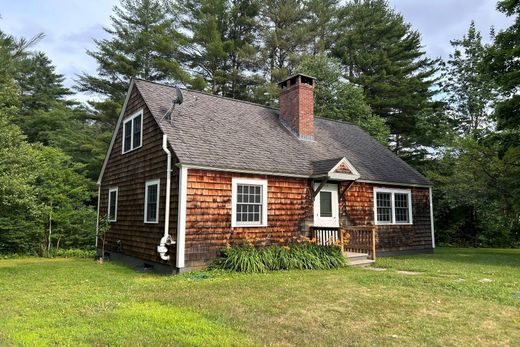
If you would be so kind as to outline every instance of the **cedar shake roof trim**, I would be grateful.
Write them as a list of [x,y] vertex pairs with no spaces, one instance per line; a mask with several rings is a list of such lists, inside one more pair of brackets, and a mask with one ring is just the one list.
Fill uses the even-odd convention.
[[327,172],[344,157],[358,172],[360,181],[382,182],[412,186],[431,186],[431,182],[357,126],[349,123],[318,117],[314,118],[315,134],[315,141],[302,141],[292,135],[280,122],[278,109],[252,103],[190,90],[183,90],[184,102],[180,105],[175,105],[170,121],[162,118],[171,105],[176,96],[175,87],[137,79],[131,82],[130,92],[133,85],[137,88],[162,131],[168,136],[168,140],[180,163],[195,167],[229,171],[305,177],[311,177]]

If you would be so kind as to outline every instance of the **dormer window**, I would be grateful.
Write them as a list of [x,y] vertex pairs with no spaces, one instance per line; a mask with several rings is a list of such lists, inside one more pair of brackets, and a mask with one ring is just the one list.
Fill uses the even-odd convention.
[[125,119],[123,123],[123,140],[122,153],[124,154],[138,148],[142,146],[142,131],[143,115],[143,111],[141,110],[136,113]]

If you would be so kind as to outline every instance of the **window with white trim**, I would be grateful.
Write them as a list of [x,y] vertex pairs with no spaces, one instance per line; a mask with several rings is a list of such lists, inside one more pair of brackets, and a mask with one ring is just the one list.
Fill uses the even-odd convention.
[[159,214],[160,180],[153,180],[145,182],[145,194],[144,217],[144,223],[158,223]]
[[412,224],[412,210],[411,191],[402,189],[374,188],[374,216],[376,224]]
[[117,218],[117,205],[118,193],[118,189],[116,186],[115,188],[111,188],[109,189],[108,198],[108,220],[111,222],[116,222]]
[[142,133],[143,115],[143,111],[141,110],[124,120],[123,125],[123,140],[122,153],[124,154],[140,147],[142,143]]
[[267,180],[262,180],[234,178],[232,180],[232,227],[250,227],[267,226]]

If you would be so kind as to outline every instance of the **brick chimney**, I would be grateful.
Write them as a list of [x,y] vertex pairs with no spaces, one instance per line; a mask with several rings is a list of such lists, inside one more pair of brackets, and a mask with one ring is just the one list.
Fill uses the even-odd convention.
[[278,82],[279,90],[280,116],[281,122],[291,130],[296,136],[302,140],[314,140],[314,101],[313,94],[316,80],[312,77],[300,74],[296,74],[279,83]]

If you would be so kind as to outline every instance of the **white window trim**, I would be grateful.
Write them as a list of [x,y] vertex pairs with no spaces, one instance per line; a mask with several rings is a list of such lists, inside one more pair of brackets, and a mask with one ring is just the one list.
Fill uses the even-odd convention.
[[[267,180],[255,179],[232,178],[232,220],[231,227],[267,227],[268,223],[267,213],[268,211],[268,191]],[[262,219],[260,224],[256,223],[246,222],[237,222],[236,217],[237,193],[237,185],[239,184],[262,185]]]
[[[413,225],[412,202],[412,195],[410,189],[400,189],[384,188],[374,187],[373,192],[373,201],[374,217],[374,221],[375,225]],[[390,193],[391,201],[391,222],[379,222],[377,219],[377,193]],[[396,222],[395,215],[395,201],[394,197],[395,193],[402,194],[407,194],[408,198],[408,204],[409,222]]]
[[[149,224],[158,224],[159,222],[159,213],[160,191],[160,179],[154,179],[156,180],[152,180],[146,181],[145,185],[145,189],[144,210],[144,223]],[[148,221],[147,218],[148,193],[148,187],[152,185],[157,185],[157,199],[156,204],[157,202],[156,216],[155,221]]]
[[[135,150],[143,146],[143,119],[144,117],[143,112],[143,108],[135,113],[128,117],[123,120],[122,135],[122,154],[125,154]],[[140,141],[140,145],[134,148],[133,143],[134,139],[133,130],[133,119],[141,115],[141,122]],[[130,121],[131,131],[131,136],[130,140],[131,142],[130,149],[127,151],[123,150],[125,149],[125,132],[126,124],[129,123]]]
[[[116,222],[117,220],[118,200],[118,187],[114,187],[116,188],[110,188],[108,192],[108,206],[107,213],[109,220],[109,222]],[[111,193],[115,191],[116,192],[115,205],[114,218],[112,219],[110,219],[110,211],[111,197]]]

